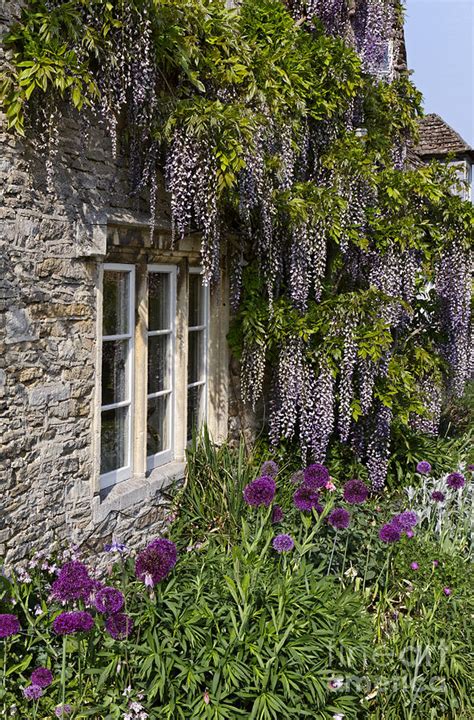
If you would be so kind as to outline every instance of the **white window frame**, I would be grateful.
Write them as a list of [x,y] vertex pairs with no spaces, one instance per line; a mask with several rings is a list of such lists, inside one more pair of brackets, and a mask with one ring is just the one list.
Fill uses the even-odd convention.
[[[204,386],[204,406],[202,423],[207,422],[208,416],[208,395],[209,379],[208,375],[209,359],[209,332],[210,314],[209,310],[210,306],[210,297],[209,286],[202,284],[203,296],[204,324],[197,326],[190,326],[188,317],[187,329],[188,339],[190,332],[204,330],[204,354],[203,369],[204,379],[196,382],[186,384],[186,420],[185,424],[187,445],[191,441],[187,436],[188,404],[189,390],[194,387]],[[203,271],[201,267],[189,267],[188,271],[190,275],[203,275]],[[188,295],[188,308],[189,306],[189,293]]]
[[[149,264],[147,268],[147,277],[153,273],[170,275],[170,331],[150,331],[147,322],[146,339],[146,366],[148,379],[148,365],[149,337],[171,334],[169,357],[171,372],[171,391],[161,391],[152,394],[148,394],[148,385],[146,389],[146,402],[145,435],[147,437],[148,411],[148,402],[151,397],[159,397],[170,394],[170,409],[169,448],[153,455],[146,455],[146,466],[147,472],[174,460],[175,452],[175,429],[176,407],[176,364],[175,360],[176,346],[176,314],[177,292],[177,264]],[[147,291],[147,303],[148,301],[148,289]]]
[[[110,263],[104,263],[102,277],[102,306],[103,308],[104,273],[109,271],[129,273],[128,321],[129,333],[125,334],[103,336],[101,331],[101,356],[100,399],[102,394],[102,349],[104,341],[128,340],[128,350],[126,362],[127,367],[126,371],[128,386],[128,400],[103,406],[101,400],[100,409],[100,429],[102,425],[102,413],[107,410],[117,409],[123,407],[128,407],[129,416],[128,421],[127,463],[122,467],[100,475],[99,481],[100,489],[105,489],[131,477],[134,440],[134,359],[135,345],[134,341],[135,327],[135,268],[134,264]],[[98,459],[100,463],[101,452]]]

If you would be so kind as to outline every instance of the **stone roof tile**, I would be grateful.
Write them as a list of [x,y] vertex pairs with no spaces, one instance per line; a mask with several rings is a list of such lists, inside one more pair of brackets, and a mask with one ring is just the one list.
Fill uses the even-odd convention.
[[474,155],[474,149],[436,113],[426,114],[419,122],[420,130],[419,144],[413,149],[420,157],[431,156],[440,156],[450,154],[459,155],[463,154]]

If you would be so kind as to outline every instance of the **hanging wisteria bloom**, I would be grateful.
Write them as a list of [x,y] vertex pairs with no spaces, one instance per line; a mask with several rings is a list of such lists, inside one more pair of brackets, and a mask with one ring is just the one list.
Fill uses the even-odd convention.
[[317,509],[319,502],[319,497],[318,493],[307,485],[303,485],[297,489],[293,496],[293,503],[296,508],[301,511],[310,511],[314,508]]
[[86,611],[73,611],[71,612],[63,612],[56,617],[53,622],[53,629],[56,634],[63,635],[68,635],[83,632],[88,632],[94,627],[94,618]]
[[390,523],[383,525],[379,532],[379,539],[383,542],[389,544],[396,542],[400,540],[401,534],[399,530],[395,526]]
[[350,513],[344,508],[336,508],[328,515],[327,521],[331,526],[338,530],[341,529],[345,529],[349,526],[350,522]]
[[135,572],[137,577],[149,586],[155,585],[163,580],[169,573],[175,565],[177,561],[177,550],[175,544],[169,540],[162,538],[153,541],[142,551],[137,556],[135,567]]
[[360,504],[364,503],[367,499],[369,492],[367,487],[360,479],[354,479],[349,481],[345,484],[343,493],[345,501],[351,504]]
[[123,613],[116,613],[107,618],[105,625],[107,631],[114,639],[121,640],[127,638],[131,633],[133,629],[133,621],[131,617]]
[[6,638],[14,635],[19,633],[21,628],[19,621],[16,615],[10,614],[0,614],[0,638]]
[[455,472],[448,475],[446,482],[451,489],[458,490],[464,487],[465,483],[465,478],[461,473]]
[[53,681],[53,676],[52,672],[48,668],[42,667],[38,667],[32,672],[31,677],[31,683],[42,688],[48,687]]
[[273,506],[271,522],[274,524],[280,523],[283,519],[284,515],[282,508],[278,505]]
[[81,562],[72,561],[64,565],[61,569],[58,577],[54,582],[52,586],[52,593],[54,597],[63,602],[74,600],[88,600],[95,587],[94,581],[90,578],[87,567]]
[[315,490],[322,488],[329,482],[330,478],[329,470],[324,465],[317,463],[310,465],[304,470],[304,484]]
[[430,473],[432,468],[429,462],[425,461],[420,461],[417,465],[416,467],[417,471],[421,474],[428,474]]
[[279,470],[277,463],[272,460],[264,462],[261,467],[260,472],[261,476],[268,476],[272,478],[276,478]]
[[269,476],[264,476],[256,479],[250,483],[244,488],[243,493],[244,500],[249,506],[257,507],[264,504],[267,508],[271,504],[274,498],[276,490],[276,485],[274,479]]
[[291,551],[294,547],[294,542],[291,536],[286,534],[280,534],[275,537],[272,542],[273,548],[279,553]]
[[440,491],[432,491],[431,496],[432,500],[436,502],[444,502],[446,498],[446,494]]
[[119,612],[123,608],[124,602],[124,596],[118,589],[106,586],[100,589],[95,596],[95,608],[101,613],[107,613],[111,614]]
[[31,685],[23,689],[23,693],[25,698],[31,700],[36,700],[40,698],[43,694],[43,690],[40,686],[36,685]]

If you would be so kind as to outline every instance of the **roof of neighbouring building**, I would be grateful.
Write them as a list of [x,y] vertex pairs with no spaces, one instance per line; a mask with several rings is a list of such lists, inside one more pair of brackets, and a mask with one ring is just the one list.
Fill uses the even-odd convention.
[[469,155],[474,161],[474,149],[452,128],[436,113],[426,114],[419,122],[420,134],[418,145],[414,149],[415,153],[420,157],[429,157],[444,156],[450,154],[457,155]]

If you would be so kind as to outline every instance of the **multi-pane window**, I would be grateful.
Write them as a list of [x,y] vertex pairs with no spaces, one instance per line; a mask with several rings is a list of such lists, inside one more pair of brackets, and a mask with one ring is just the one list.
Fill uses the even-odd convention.
[[203,283],[202,275],[199,269],[191,268],[189,276],[188,318],[188,347],[187,398],[187,436],[188,442],[192,437],[193,430],[201,425],[206,417],[207,403],[208,317],[208,289]]
[[[199,268],[189,268],[187,296],[185,292],[186,283],[182,283],[179,304],[177,294],[177,266],[172,264],[142,266],[137,277],[137,313],[135,313],[135,266],[109,263],[104,266],[103,280],[102,337],[100,487],[104,489],[135,474],[139,475],[172,461],[178,456],[182,458],[186,443],[191,439],[193,430],[207,420],[208,367],[209,290],[204,286]],[[187,340],[187,354],[183,340]]]
[[133,368],[134,298],[134,266],[109,264],[104,266],[103,286],[102,337],[102,356],[101,433],[101,458],[100,463],[101,487],[106,487],[130,476],[132,449],[132,414]]

